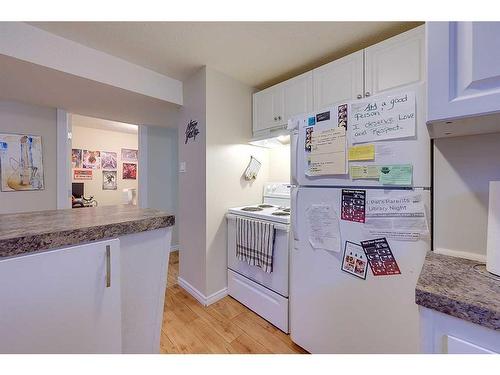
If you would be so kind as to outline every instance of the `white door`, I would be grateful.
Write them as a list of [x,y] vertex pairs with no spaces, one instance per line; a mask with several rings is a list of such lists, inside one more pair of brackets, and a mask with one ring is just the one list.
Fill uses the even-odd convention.
[[369,47],[365,49],[365,96],[374,95],[408,85],[425,82],[426,78],[425,59],[425,26],[423,25],[406,32]]
[[313,74],[314,110],[319,110],[340,102],[363,97],[363,51],[359,51],[312,70]]
[[[290,290],[290,332],[293,341],[312,353],[417,353],[419,349],[419,313],[414,300],[416,283],[427,251],[431,249],[428,240],[408,241],[387,240],[401,271],[401,275],[385,276],[373,276],[372,271],[368,269],[365,281],[341,270],[341,261],[346,240],[356,243],[361,241],[374,238],[364,232],[364,224],[340,220],[341,248],[339,253],[318,249],[314,249],[311,245],[307,213],[312,205],[329,205],[339,214],[341,201],[341,189],[325,188],[299,188],[297,194],[291,195],[296,201],[292,203],[292,222],[295,240],[291,253]],[[390,197],[391,192],[378,189],[368,189],[366,199]],[[429,208],[429,192],[422,192],[427,206]]]
[[284,94],[282,85],[278,85],[253,94],[253,132],[255,133],[278,127],[284,120],[283,105]]
[[280,121],[280,125],[286,125],[288,120],[289,119],[294,116],[312,111],[313,103],[313,94],[312,90],[313,84],[312,72],[308,72],[286,81],[282,84],[283,90],[283,103],[284,103],[282,119]]
[[[411,164],[413,168],[413,187],[430,187],[431,183],[430,160],[431,151],[430,140],[425,121],[425,84],[409,85],[401,89],[387,92],[379,95],[389,95],[393,93],[400,93],[404,91],[415,92],[416,108],[416,137],[373,142],[375,146],[375,157],[374,161],[349,162],[347,166],[370,165]],[[297,129],[294,133],[292,144],[292,158],[291,169],[293,182],[302,186],[383,186],[378,180],[370,180],[366,179],[352,180],[348,174],[343,175],[317,176],[313,177],[306,175],[307,161],[305,150],[306,130],[309,126],[308,115],[298,117],[294,120],[297,124]],[[350,137],[352,129],[347,125],[347,147],[353,146]],[[337,106],[328,108],[331,112],[331,118],[337,118]]]
[[[119,240],[115,239],[4,260],[0,262],[0,353],[121,353],[121,313]],[[110,276],[108,284],[106,275]]]

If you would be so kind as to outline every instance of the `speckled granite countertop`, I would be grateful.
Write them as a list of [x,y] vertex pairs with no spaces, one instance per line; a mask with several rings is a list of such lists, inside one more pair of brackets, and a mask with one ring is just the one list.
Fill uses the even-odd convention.
[[425,262],[416,287],[416,303],[425,307],[496,330],[500,330],[500,283],[499,278],[491,276],[485,271],[481,273],[473,268],[480,262],[437,254],[429,252],[426,257]]
[[9,257],[92,241],[167,227],[175,225],[175,216],[157,210],[149,209],[140,209],[135,206],[123,205],[47,211],[0,215],[0,258]]

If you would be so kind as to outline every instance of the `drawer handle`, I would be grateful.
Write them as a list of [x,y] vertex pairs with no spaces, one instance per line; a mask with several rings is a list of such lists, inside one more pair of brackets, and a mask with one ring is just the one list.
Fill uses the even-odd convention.
[[106,286],[108,289],[111,285],[111,262],[110,245],[106,245]]
[[357,96],[357,99],[361,99],[362,97],[361,93],[360,95],[359,93]]
[[370,92],[366,92],[365,95],[367,97],[371,96],[370,95]]

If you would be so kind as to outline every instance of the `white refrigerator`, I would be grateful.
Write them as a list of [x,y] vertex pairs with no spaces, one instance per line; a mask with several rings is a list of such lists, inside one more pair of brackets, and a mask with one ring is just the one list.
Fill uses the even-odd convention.
[[[426,253],[430,248],[430,225],[431,179],[430,164],[431,146],[425,123],[425,86],[415,85],[402,89],[415,94],[415,135],[407,138],[375,141],[375,157],[373,161],[348,162],[348,166],[355,165],[383,165],[410,164],[414,167],[411,186],[384,185],[377,180],[351,179],[350,175],[314,176],[307,175],[307,155],[304,151],[306,128],[310,126],[309,119],[319,113],[307,114],[290,120],[289,125],[292,130],[292,217],[291,222],[294,241],[290,253],[290,329],[292,341],[312,353],[419,353],[419,324],[418,309],[415,303],[415,287]],[[370,251],[370,241],[384,239],[382,244],[390,249],[389,260],[395,260],[397,272],[385,274],[371,268],[368,258],[374,256]],[[362,195],[366,217],[361,220],[342,220],[343,206],[355,192]],[[365,276],[361,272],[356,276],[346,271],[346,254],[354,248],[359,257],[367,262]],[[346,140],[348,148],[353,144],[348,121]],[[333,106],[320,112],[330,111],[332,116],[337,115],[338,107]],[[404,213],[398,218],[398,207],[406,202]],[[321,245],[322,237],[330,244]],[[363,242],[367,250],[359,245]]]

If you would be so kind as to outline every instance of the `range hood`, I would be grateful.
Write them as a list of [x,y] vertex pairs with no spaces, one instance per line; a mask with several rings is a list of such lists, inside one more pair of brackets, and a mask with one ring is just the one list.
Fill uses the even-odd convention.
[[267,148],[274,148],[283,145],[290,144],[290,131],[285,128],[279,128],[281,129],[272,130],[259,134],[253,137],[249,142],[249,144],[256,146]]

